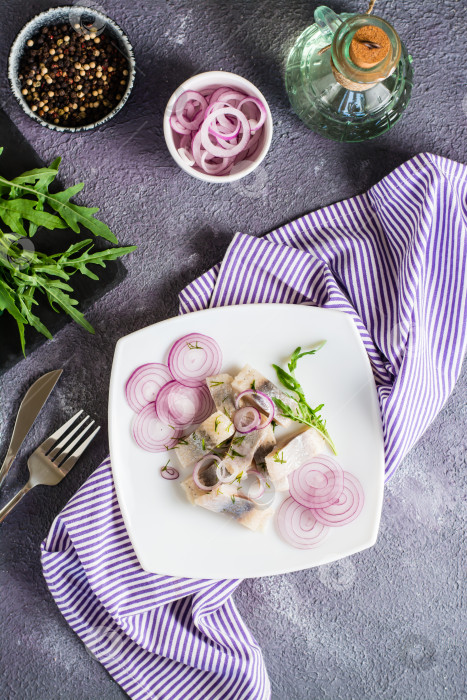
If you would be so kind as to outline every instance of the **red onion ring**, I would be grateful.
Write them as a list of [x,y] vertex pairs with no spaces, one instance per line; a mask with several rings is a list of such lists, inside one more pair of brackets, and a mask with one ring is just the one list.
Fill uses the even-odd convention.
[[174,114],[173,113],[170,117],[169,122],[171,127],[176,133],[184,135],[187,135],[191,133],[189,129],[181,125]]
[[362,486],[359,480],[349,472],[344,471],[344,485],[343,490],[339,498],[332,504],[324,508],[314,508],[313,512],[317,520],[321,523],[328,526],[334,527],[346,525],[356,519],[362,510],[364,503],[364,494]]
[[187,165],[191,166],[195,164],[195,161],[190,152],[186,147],[181,147],[177,149],[177,151],[180,157]]
[[[266,482],[265,475],[256,470],[249,470],[246,474],[244,479],[241,480],[241,488],[246,497],[256,501],[262,497],[266,490]],[[251,476],[254,479],[253,485],[249,483]],[[254,486],[256,490],[251,489]]]
[[165,465],[167,466],[162,467],[160,471],[162,478],[166,479],[167,480],[175,480],[179,477],[179,473],[178,470],[173,467],[169,466]]
[[213,401],[209,390],[207,386],[188,387],[174,380],[172,380],[163,386],[158,392],[155,403],[155,410],[160,420],[168,425],[183,429],[193,425],[201,423],[209,417],[215,409]]
[[329,532],[329,528],[317,520],[313,511],[304,507],[297,503],[292,497],[288,497],[281,505],[277,513],[277,525],[280,533],[287,542],[297,548],[302,549],[310,549],[319,545]]
[[343,492],[344,486],[344,473],[338,462],[331,457],[323,454],[317,456],[294,471],[289,477],[290,489],[290,495],[301,505],[309,509],[325,508],[336,502]]
[[[267,117],[267,108],[259,99],[236,89],[227,87],[214,87],[204,89],[200,92],[188,91],[179,96],[169,119],[170,126],[174,132],[174,144],[180,159],[185,166],[192,167],[212,176],[222,176],[241,171],[232,171],[235,163],[248,159],[253,162],[257,156],[262,145],[263,128]],[[228,159],[214,162],[213,158]],[[191,135],[192,140],[186,139]]]
[[155,406],[151,403],[146,406],[137,414],[133,423],[133,433],[136,443],[145,450],[151,452],[162,452],[175,446],[183,431],[171,427],[160,421],[155,410]]
[[240,101],[237,106],[240,111],[244,105],[248,103],[253,103],[258,109],[260,113],[260,118],[255,122],[251,125],[251,118],[249,117],[251,130],[252,134],[262,127],[266,120],[267,114],[263,104],[260,100],[252,96],[248,96]]
[[[204,115],[208,105],[207,101],[204,96],[200,93],[192,90],[188,90],[181,94],[177,100],[174,107],[174,112],[179,123],[186,128],[193,131],[199,127],[204,118]],[[186,118],[185,113],[187,113],[187,106],[196,101],[199,105],[199,109],[197,113],[190,118]]]
[[260,398],[253,401],[264,411],[267,411],[267,418],[262,422],[261,427],[263,428],[270,424],[274,418],[275,414],[275,404],[271,398],[263,392],[253,389],[248,389],[238,394],[235,400],[235,405],[238,409],[241,399],[247,396],[256,396]]
[[241,126],[239,121],[235,127],[229,131],[227,126],[223,126],[219,123],[218,127],[209,126],[209,131],[216,139],[227,140],[231,140],[237,137],[240,131]]
[[206,377],[218,374],[222,365],[222,353],[220,347],[214,339],[200,333],[191,333],[179,339],[171,348],[168,359],[168,365],[173,378],[186,386],[195,387],[204,385]]
[[[195,484],[199,489],[203,490],[208,491],[212,490],[213,485],[208,486],[204,484],[200,479],[200,471],[208,465],[210,466],[214,463],[220,464],[220,458],[216,455],[211,454],[207,455],[197,462],[193,470],[192,478]],[[216,470],[216,476],[217,474],[217,468]]]
[[201,142],[205,149],[214,156],[223,157],[227,155],[225,149],[212,143],[209,137],[209,128],[212,122],[216,120],[219,115],[223,114],[236,117],[240,121],[242,134],[239,143],[234,147],[229,149],[229,156],[235,156],[246,148],[250,139],[251,131],[248,120],[244,114],[235,108],[226,107],[212,112],[204,121],[201,127]]
[[260,427],[262,416],[257,408],[250,406],[246,406],[236,410],[233,415],[232,418],[233,423],[237,432],[244,434],[248,434],[256,430]]
[[239,472],[233,473],[229,472],[225,462],[220,462],[218,466],[216,471],[217,477],[219,482],[224,483],[230,483],[238,476]]
[[204,151],[201,156],[201,165],[205,171],[210,174],[218,174],[224,170],[231,164],[233,159],[225,157],[221,159],[215,159],[219,162],[216,163],[212,162],[207,162],[213,158],[210,154]]
[[127,401],[130,406],[135,412],[139,412],[148,404],[154,402],[157,395],[162,386],[172,379],[170,372],[167,366],[160,363],[148,363],[137,367],[130,376],[125,386],[125,393]]

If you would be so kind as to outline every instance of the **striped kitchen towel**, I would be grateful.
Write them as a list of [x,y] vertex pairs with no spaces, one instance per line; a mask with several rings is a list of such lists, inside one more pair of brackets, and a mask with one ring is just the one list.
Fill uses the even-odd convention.
[[341,310],[353,317],[371,361],[378,393],[384,431],[387,479],[393,474],[405,455],[421,436],[448,398],[459,375],[466,347],[467,325],[467,167],[431,154],[421,154],[399,167],[366,193],[307,215],[260,238],[239,233],[233,239],[222,262],[189,285],[180,295],[181,313],[217,306],[268,302],[305,304]]
[[[467,168],[442,158],[423,153],[400,167],[365,194],[310,214],[259,239],[243,234],[236,234],[222,262],[186,288],[180,295],[181,313],[222,305],[261,302],[301,303],[340,309],[352,315],[369,354],[377,386],[384,427],[387,476],[391,475],[447,399],[458,376],[466,346]],[[192,580],[147,574],[139,565],[125,529],[115,493],[109,461],[100,466],[57,517],[42,548],[43,569],[48,586],[66,620],[132,699],[144,700],[267,700],[271,694],[260,650],[239,615],[230,596],[240,582]]]

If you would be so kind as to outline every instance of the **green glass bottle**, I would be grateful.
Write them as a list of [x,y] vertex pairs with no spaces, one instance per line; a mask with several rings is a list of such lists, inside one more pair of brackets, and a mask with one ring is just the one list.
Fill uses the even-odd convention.
[[376,137],[391,128],[401,116],[409,101],[412,87],[412,60],[393,27],[383,19],[370,15],[335,14],[331,9],[321,6],[314,11],[315,24],[309,27],[299,36],[288,57],[285,76],[286,87],[292,107],[301,120],[311,129],[333,140],[349,142],[361,141]]

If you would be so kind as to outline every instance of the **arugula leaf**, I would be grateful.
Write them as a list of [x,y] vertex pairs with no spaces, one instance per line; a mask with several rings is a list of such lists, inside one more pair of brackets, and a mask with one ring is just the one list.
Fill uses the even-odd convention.
[[[70,228],[78,234],[83,227],[108,241],[116,243],[117,239],[107,226],[94,216],[98,208],[80,206],[70,202],[71,198],[83,189],[84,184],[80,183],[54,195],[49,192],[49,187],[56,177],[60,163],[59,157],[49,167],[37,168],[26,172],[10,181],[0,176],[0,315],[4,310],[13,317],[17,323],[23,354],[25,350],[25,326],[30,325],[47,338],[51,338],[50,332],[33,311],[33,307],[38,305],[37,294],[43,294],[55,311],[62,310],[92,334],[93,328],[77,308],[78,303],[73,297],[73,288],[69,283],[72,276],[77,273],[98,281],[97,273],[89,266],[104,267],[108,261],[114,260],[135,250],[135,246],[120,247],[94,251],[93,241],[89,238],[77,242],[64,251],[49,255],[33,250],[24,249],[20,239],[31,238],[40,226],[50,230]],[[1,229],[2,222],[8,230]],[[0,155],[4,149],[0,147]]]
[[288,390],[294,392],[296,396],[292,397],[297,401],[297,407],[293,408],[283,402],[281,399],[273,398],[275,404],[283,416],[289,418],[294,421],[302,423],[314,428],[321,433],[335,454],[337,454],[336,449],[326,427],[326,422],[319,413],[325,404],[321,404],[313,409],[307,402],[303,389],[295,376],[295,370],[297,366],[298,360],[307,355],[313,355],[325,345],[325,340],[316,347],[309,351],[301,352],[300,346],[294,351],[288,364],[290,374],[275,364],[272,365],[276,371],[279,381]]

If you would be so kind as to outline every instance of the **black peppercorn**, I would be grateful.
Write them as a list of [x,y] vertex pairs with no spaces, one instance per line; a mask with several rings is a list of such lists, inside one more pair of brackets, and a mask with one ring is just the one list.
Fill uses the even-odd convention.
[[31,37],[20,62],[19,79],[24,96],[30,105],[34,107],[38,115],[55,124],[70,126],[80,126],[101,119],[119,103],[128,81],[129,71],[128,61],[114,45],[112,37],[105,31],[98,37],[92,34],[92,28],[84,35],[80,34],[68,25],[63,24],[59,26],[43,27],[35,36]]

